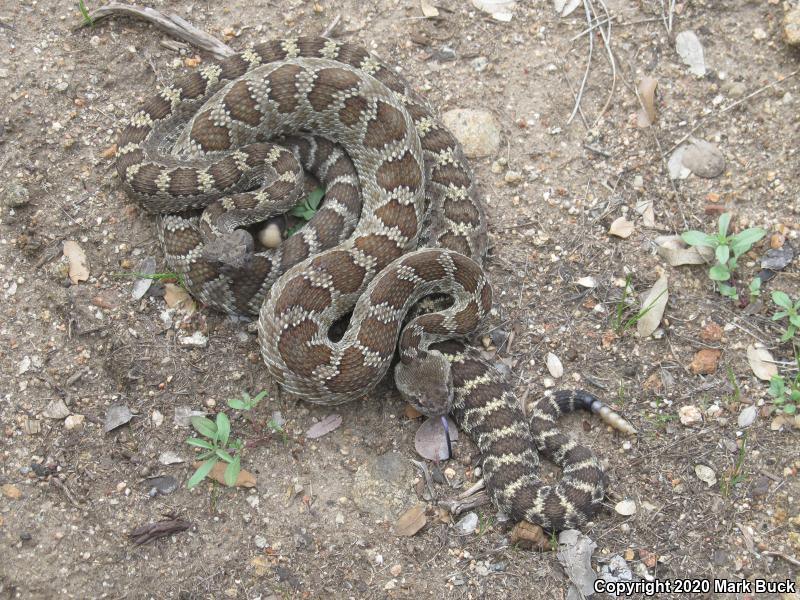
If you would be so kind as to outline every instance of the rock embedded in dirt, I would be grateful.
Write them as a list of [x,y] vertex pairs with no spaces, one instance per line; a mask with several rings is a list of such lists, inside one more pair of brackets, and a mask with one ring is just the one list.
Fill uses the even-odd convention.
[[465,155],[470,158],[484,157],[496,153],[500,145],[500,128],[493,114],[485,110],[469,109],[454,109],[442,114],[442,120],[445,125],[462,145]]
[[783,22],[783,37],[787,44],[793,46],[800,46],[800,6],[796,6],[786,12]]
[[721,356],[721,350],[703,348],[696,353],[689,367],[690,371],[696,375],[702,374],[706,375],[716,373],[718,362]]

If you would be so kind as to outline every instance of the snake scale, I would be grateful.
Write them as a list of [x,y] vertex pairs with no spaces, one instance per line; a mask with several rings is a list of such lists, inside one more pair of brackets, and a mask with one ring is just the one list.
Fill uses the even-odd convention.
[[[482,454],[485,482],[495,506],[516,520],[529,520],[553,531],[582,525],[597,509],[604,495],[603,475],[592,453],[558,430],[555,422],[562,414],[580,408],[592,410],[622,431],[631,426],[587,392],[558,392],[540,399],[525,418],[506,376],[465,341],[492,308],[492,293],[481,266],[487,248],[486,215],[460,146],[427,106],[396,73],[359,46],[317,36],[263,43],[216,64],[204,66],[149,99],[121,132],[116,167],[124,189],[148,210],[161,214],[160,235],[169,264],[183,275],[188,289],[200,300],[225,312],[259,314],[259,344],[268,370],[286,391],[314,403],[330,405],[362,398],[387,373],[397,346],[400,356],[394,379],[403,396],[426,415],[452,414],[459,426],[475,440]],[[304,168],[326,185],[326,200],[312,220],[277,249],[255,251],[253,240],[242,228],[288,210],[302,192]],[[554,485],[545,485],[537,476],[539,451],[561,466],[564,476]],[[452,302],[431,312],[419,311],[404,325],[407,311],[432,294],[447,294]],[[330,339],[331,324],[352,312],[342,339]],[[187,210],[205,208],[202,217],[187,215]]]

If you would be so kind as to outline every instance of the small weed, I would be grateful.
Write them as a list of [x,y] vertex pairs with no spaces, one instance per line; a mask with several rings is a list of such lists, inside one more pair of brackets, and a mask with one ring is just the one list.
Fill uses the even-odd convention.
[[250,411],[267,395],[267,391],[262,391],[254,397],[250,397],[249,393],[243,391],[241,398],[228,399],[227,402],[228,406],[236,410],[245,411]]
[[752,304],[760,297],[761,291],[762,281],[760,277],[754,277],[751,281],[748,287],[749,295],[749,303]]
[[800,300],[793,303],[789,296],[785,292],[777,290],[772,292],[772,299],[775,304],[782,309],[771,318],[775,321],[788,317],[788,325],[781,338],[781,342],[786,342],[792,339],[800,325]]
[[549,540],[552,551],[557,551],[559,546],[558,542],[558,538],[555,532],[551,532]]
[[626,279],[622,297],[616,306],[614,321],[613,326],[616,333],[620,335],[632,327],[652,309],[660,298],[667,292],[663,291],[647,305],[627,319],[623,321],[626,310],[629,306],[626,299],[632,294],[631,277],[629,274]]
[[741,397],[741,390],[736,379],[734,372],[732,367],[728,366],[727,371],[728,379],[733,389],[733,395],[731,399],[731,404],[738,403]]
[[760,228],[749,228],[733,235],[727,235],[732,213],[723,213],[719,218],[717,235],[711,235],[695,230],[686,231],[681,236],[684,242],[691,246],[702,246],[714,249],[716,262],[709,270],[708,275],[718,286],[721,295],[738,301],[738,293],[735,286],[729,284],[737,266],[739,257],[749,251],[753,245],[765,236],[767,232]]
[[494,525],[494,518],[490,515],[487,516],[479,515],[478,531],[477,532],[479,538],[486,534]]
[[291,236],[301,227],[313,217],[316,213],[324,196],[325,192],[323,188],[318,187],[311,191],[308,195],[302,202],[291,209],[288,213],[302,221],[287,231],[287,236]]
[[231,430],[229,419],[225,413],[217,413],[216,421],[200,416],[192,417],[191,422],[192,426],[203,438],[193,437],[186,440],[187,444],[206,450],[197,457],[203,462],[187,482],[187,487],[191,489],[200,483],[209,473],[216,463],[220,460],[228,463],[224,473],[224,480],[227,486],[233,486],[237,479],[241,466],[241,450],[244,443],[240,440],[229,441]]
[[274,433],[279,435],[283,443],[286,443],[288,440],[288,435],[282,425],[275,420],[274,417],[267,422],[266,427]]
[[793,378],[789,378],[788,383],[784,375],[775,375],[771,378],[768,392],[773,398],[773,403],[784,413],[793,415],[796,414],[800,405],[800,372]]
[[84,0],[78,0],[78,7],[81,14],[83,18],[84,24],[94,28],[94,22],[90,15],[88,10],[85,5]]
[[733,491],[734,487],[746,479],[743,470],[746,453],[747,439],[746,435],[742,438],[742,442],[738,452],[736,460],[733,466],[724,478],[720,481],[720,489],[723,496],[727,497]]

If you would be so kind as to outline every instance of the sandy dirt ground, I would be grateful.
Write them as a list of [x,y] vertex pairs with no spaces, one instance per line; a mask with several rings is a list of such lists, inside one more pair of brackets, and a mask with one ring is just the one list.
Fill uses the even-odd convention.
[[[418,425],[388,382],[363,403],[337,408],[343,425],[317,440],[306,439],[306,429],[333,411],[286,399],[274,389],[260,360],[254,327],[201,307],[190,319],[167,309],[162,282],[136,301],[128,273],[152,256],[159,272],[166,270],[153,219],[121,192],[111,150],[122,122],[156,88],[197,67],[196,52],[163,45],[168,36],[146,24],[121,17],[84,28],[75,3],[52,0],[3,1],[0,10],[0,445],[0,598],[262,598],[566,598],[569,581],[554,552],[524,550],[510,544],[510,529],[488,504],[478,509],[479,529],[464,536],[436,511],[436,500],[451,497],[474,481],[479,458],[470,442],[458,442],[448,482],[434,484],[435,499],[428,500],[415,465],[414,435]],[[732,212],[732,230],[762,226],[769,234],[739,261],[741,282],[751,281],[767,248],[796,244],[800,225],[800,77],[782,79],[800,67],[800,53],[782,40],[783,3],[745,0],[679,2],[668,33],[659,0],[611,0],[613,73],[599,33],[582,102],[583,114],[568,122],[586,64],[588,39],[582,8],[560,19],[549,2],[519,2],[510,22],[498,22],[465,0],[436,0],[440,18],[425,19],[416,0],[228,2],[153,0],[151,7],[176,13],[238,49],[268,38],[320,33],[340,14],[334,35],[367,47],[392,64],[441,112],[464,107],[488,111],[500,126],[501,146],[471,162],[488,207],[492,245],[487,267],[506,326],[516,333],[509,354],[519,393],[537,397],[550,382],[545,357],[551,351],[564,365],[557,387],[587,387],[624,413],[640,432],[626,439],[587,415],[570,416],[562,425],[598,453],[609,479],[605,507],[584,532],[597,544],[591,564],[598,572],[619,556],[636,577],[797,580],[800,554],[800,489],[797,427],[776,421],[776,407],[747,362],[746,347],[761,342],[791,374],[792,344],[782,342],[770,291],[800,295],[797,265],[791,264],[765,285],[761,299],[745,307],[718,295],[703,266],[671,267],[657,252],[657,237],[693,229],[712,231],[720,212]],[[234,417],[234,434],[251,442],[242,464],[258,478],[254,488],[184,485],[192,471],[188,429],[175,423],[176,408],[216,413],[229,398],[271,389],[251,418]],[[665,164],[674,145],[690,135],[717,145],[727,162],[720,176],[671,181]],[[669,277],[669,298],[659,332],[643,339],[624,324],[662,272]],[[128,532],[173,513],[191,524],[187,530],[142,546],[131,545]],[[707,73],[693,76],[675,51],[676,33],[694,30],[704,47]],[[658,79],[655,125],[638,128],[636,88],[644,75]],[[64,241],[74,241],[86,253],[89,279],[72,285],[61,257]],[[421,501],[427,509],[427,525],[412,538],[395,535],[396,518]],[[106,414],[114,405],[126,405],[135,415],[128,424],[105,433]],[[620,216],[634,224],[629,238],[610,236],[607,229]],[[177,489],[153,495],[154,475],[174,477]],[[178,340],[199,331],[208,345],[187,349]],[[266,427],[277,411],[285,422],[281,433]],[[632,499],[634,513],[624,517],[614,507]],[[702,482],[696,467],[709,467],[716,481]],[[692,596],[743,599],[747,594],[709,594]],[[636,210],[651,201],[652,223]],[[757,417],[747,428],[739,425],[742,413]],[[697,374],[700,350],[710,365]],[[164,465],[164,453],[184,460]]]

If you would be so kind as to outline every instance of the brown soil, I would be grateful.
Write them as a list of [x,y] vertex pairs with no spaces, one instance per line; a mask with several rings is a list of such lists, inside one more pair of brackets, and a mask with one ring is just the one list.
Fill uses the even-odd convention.
[[[724,112],[729,104],[798,68],[798,54],[782,42],[779,1],[682,2],[670,36],[660,18],[660,1],[608,2],[614,21],[612,45],[617,61],[617,88],[601,120],[592,126],[610,91],[612,77],[599,36],[583,105],[589,129],[578,118],[567,124],[585,64],[587,38],[569,41],[587,27],[581,9],[560,20],[549,2],[520,2],[511,23],[496,23],[464,1],[441,0],[441,21],[423,20],[415,0],[384,0],[311,3],[292,0],[221,3],[154,0],[152,6],[181,16],[239,48],[263,39],[320,32],[339,13],[338,36],[361,43],[393,63],[440,110],[483,107],[496,115],[505,137],[500,152],[472,162],[489,207],[493,246],[488,266],[501,309],[516,333],[511,351],[519,392],[542,393],[547,351],[558,355],[566,367],[562,387],[585,386],[620,409],[640,431],[629,443],[589,416],[570,417],[563,425],[597,451],[609,475],[607,507],[584,532],[598,544],[593,563],[599,569],[614,555],[625,555],[633,572],[663,579],[698,577],[796,579],[798,567],[763,550],[800,558],[798,431],[788,426],[774,432],[771,400],[748,366],[744,348],[762,340],[779,360],[791,360],[791,347],[780,343],[768,291],[779,289],[800,296],[796,264],[765,285],[762,304],[745,310],[715,293],[703,267],[670,268],[654,251],[657,234],[713,228],[720,206],[733,212],[734,227],[761,226],[796,243],[798,228],[800,78],[789,79]],[[419,501],[413,441],[418,422],[407,418],[398,395],[387,384],[368,403],[341,407],[342,427],[315,441],[304,439],[306,429],[332,411],[281,398],[275,390],[257,409],[255,422],[234,419],[235,434],[264,442],[245,453],[244,465],[258,476],[256,489],[232,489],[204,484],[187,491],[190,463],[162,466],[157,458],[166,450],[188,457],[187,430],[172,424],[176,405],[214,412],[230,397],[270,388],[252,328],[203,308],[179,330],[163,321],[164,299],[156,292],[132,301],[130,280],[115,276],[152,254],[164,270],[153,221],[122,194],[108,151],[121,123],[152,90],[189,70],[182,55],[162,45],[164,34],[142,23],[118,18],[83,29],[73,3],[37,0],[0,5],[0,198],[0,258],[2,402],[0,406],[0,598],[565,598],[569,583],[554,553],[525,551],[509,545],[509,524],[499,523],[491,506],[480,508],[481,532],[461,537],[429,507],[427,527],[410,539],[393,534],[396,517]],[[614,335],[614,320],[627,274],[637,294],[652,286],[662,267],[670,277],[670,295],[659,339],[636,337],[635,327]],[[728,162],[722,177],[669,182],[662,154],[691,132],[720,146]],[[191,529],[137,548],[125,533],[172,512],[192,523]],[[674,50],[674,32],[693,29],[703,42],[709,74],[691,77]],[[644,74],[659,79],[658,122],[649,129],[637,129],[635,86]],[[71,286],[59,261],[63,240],[76,240],[89,257],[90,280]],[[715,372],[695,376],[688,366],[702,347],[722,350]],[[112,404],[127,404],[136,415],[130,424],[104,434],[105,413]],[[58,398],[86,422],[76,430],[41,413]],[[182,484],[170,495],[150,497],[146,476],[172,475]],[[455,479],[470,484],[475,451],[460,442]],[[748,283],[770,242],[764,240],[741,262],[741,280]],[[636,224],[634,234],[625,240],[608,236],[609,223],[623,214]],[[634,208],[641,199],[653,200],[657,229],[645,228]],[[177,338],[200,329],[210,338],[207,348],[185,349]],[[688,404],[699,408],[704,421],[692,427],[681,425],[677,411]],[[501,157],[523,178],[515,187],[490,166]],[[736,424],[742,408],[756,404],[759,418],[745,431]],[[285,417],[285,439],[263,427],[276,410]],[[713,468],[719,483],[708,487],[694,474],[698,463]],[[712,321],[724,327],[722,340],[704,341],[700,332]],[[612,509],[623,498],[637,501],[637,513],[625,518]],[[593,290],[575,284],[586,275],[598,281]],[[440,499],[458,491],[437,484]],[[488,69],[476,69],[477,57],[488,59]]]

